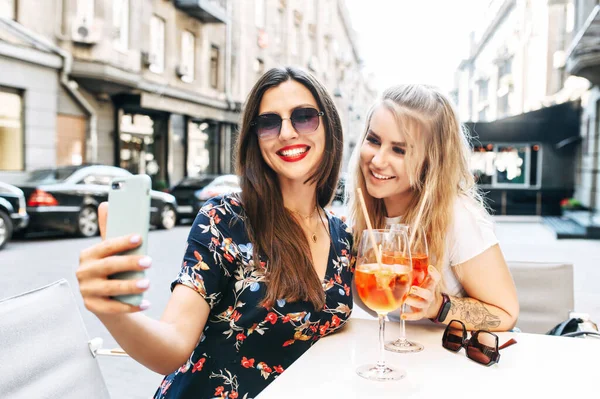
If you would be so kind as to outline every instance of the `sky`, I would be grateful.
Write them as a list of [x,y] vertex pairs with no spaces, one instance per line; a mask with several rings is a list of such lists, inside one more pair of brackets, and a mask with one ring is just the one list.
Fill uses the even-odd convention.
[[353,27],[357,33],[360,53],[365,65],[365,72],[373,72],[375,87],[380,91],[391,85],[403,83],[425,83],[435,85],[446,91],[452,90],[454,85],[454,72],[468,51],[469,32],[474,29],[483,15],[483,9],[488,2],[481,0],[346,0]]

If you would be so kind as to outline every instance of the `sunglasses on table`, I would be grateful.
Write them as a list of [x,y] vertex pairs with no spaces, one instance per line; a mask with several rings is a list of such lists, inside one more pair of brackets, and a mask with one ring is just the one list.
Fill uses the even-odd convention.
[[300,134],[307,134],[316,131],[320,123],[320,116],[324,116],[324,112],[320,112],[316,109],[307,107],[305,108],[297,108],[292,111],[290,118],[281,118],[280,115],[273,113],[268,113],[260,115],[253,121],[249,124],[254,128],[259,139],[268,139],[277,137],[280,133],[283,121],[284,119],[289,119],[296,132]]
[[497,335],[485,330],[473,331],[470,340],[467,336],[467,331],[465,326],[460,320],[453,320],[447,325],[442,338],[442,343],[443,347],[453,352],[457,352],[464,347],[468,358],[482,365],[489,366],[499,362],[500,356],[500,350],[517,343],[517,340],[511,339],[499,347],[499,339]]

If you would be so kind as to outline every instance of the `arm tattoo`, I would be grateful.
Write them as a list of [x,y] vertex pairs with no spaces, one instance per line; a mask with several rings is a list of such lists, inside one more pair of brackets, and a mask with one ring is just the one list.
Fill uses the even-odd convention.
[[453,316],[457,314],[459,319],[474,326],[477,329],[486,329],[495,328],[499,326],[501,322],[500,317],[493,314],[479,301],[469,298],[461,298],[451,297],[451,305],[450,312]]

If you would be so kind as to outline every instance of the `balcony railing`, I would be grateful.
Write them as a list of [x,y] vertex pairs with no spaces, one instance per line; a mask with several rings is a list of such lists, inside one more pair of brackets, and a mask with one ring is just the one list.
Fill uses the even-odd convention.
[[183,10],[201,21],[208,23],[228,23],[227,2],[229,0],[174,0],[175,6]]
[[600,5],[597,5],[590,14],[590,15],[580,30],[575,37],[568,53],[566,67],[567,70],[570,74],[586,78],[595,84],[600,84]]

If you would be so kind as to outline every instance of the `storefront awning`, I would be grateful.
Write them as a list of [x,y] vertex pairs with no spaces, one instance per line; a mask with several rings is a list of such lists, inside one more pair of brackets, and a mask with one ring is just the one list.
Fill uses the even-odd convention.
[[234,112],[209,106],[150,93],[141,93],[140,106],[145,108],[185,115],[195,118],[202,119],[208,119],[235,124],[239,122],[240,115]]
[[467,122],[466,125],[470,133],[481,143],[498,143],[502,142],[519,143],[545,143],[557,148],[558,144],[569,138],[579,136],[581,108],[580,101],[572,101],[554,105],[507,118],[489,122]]

